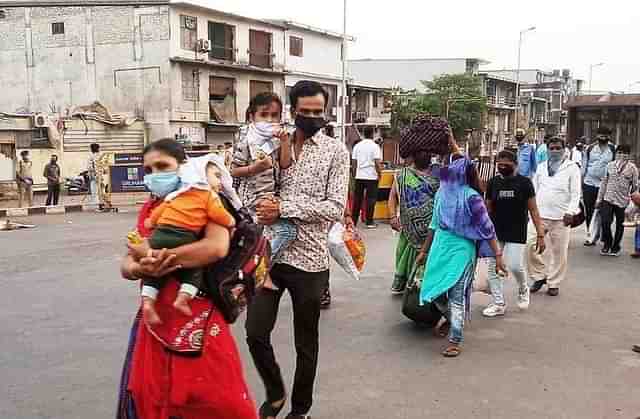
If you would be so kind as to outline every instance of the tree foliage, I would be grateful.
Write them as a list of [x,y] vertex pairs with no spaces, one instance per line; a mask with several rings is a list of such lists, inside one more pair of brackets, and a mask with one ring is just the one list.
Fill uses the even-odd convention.
[[449,104],[449,121],[456,136],[461,136],[466,129],[477,129],[481,127],[482,118],[487,106],[482,90],[482,82],[480,77],[467,74],[453,74],[435,77],[433,81],[422,81],[427,93],[404,92],[398,91],[394,92],[394,101],[392,109],[392,128],[396,133],[411,123],[415,116],[422,113],[427,113],[436,116],[445,116],[448,102]]

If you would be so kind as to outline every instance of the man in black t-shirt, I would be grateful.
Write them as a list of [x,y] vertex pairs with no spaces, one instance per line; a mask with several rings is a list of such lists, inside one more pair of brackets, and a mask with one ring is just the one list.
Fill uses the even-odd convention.
[[[518,284],[518,307],[523,310],[528,308],[530,300],[529,289],[524,265],[527,239],[527,228],[530,214],[538,235],[537,244],[537,250],[542,253],[545,249],[544,232],[536,203],[534,186],[529,178],[517,174],[517,157],[512,151],[501,151],[497,157],[497,167],[500,174],[490,180],[487,189],[487,206],[494,225],[499,243],[503,250],[503,256],[508,270],[515,278]],[[495,260],[493,258],[489,264],[488,281],[493,298],[493,302],[482,312],[485,317],[493,317],[505,315],[506,303],[504,298],[503,279],[497,276]]]

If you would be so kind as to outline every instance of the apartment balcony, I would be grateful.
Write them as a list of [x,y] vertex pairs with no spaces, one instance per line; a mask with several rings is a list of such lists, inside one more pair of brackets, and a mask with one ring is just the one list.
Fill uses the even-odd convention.
[[351,122],[354,124],[366,125],[381,126],[385,126],[390,125],[391,119],[391,114],[371,115],[369,113],[361,111],[351,112]]
[[515,97],[495,95],[487,95],[487,105],[490,107],[499,108],[516,109],[516,99]]

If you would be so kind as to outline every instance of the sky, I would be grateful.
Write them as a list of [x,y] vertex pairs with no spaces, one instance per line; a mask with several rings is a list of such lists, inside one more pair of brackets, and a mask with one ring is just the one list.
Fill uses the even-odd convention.
[[[349,49],[349,58],[482,58],[491,62],[485,69],[516,68],[519,31],[535,25],[536,30],[525,35],[522,47],[522,68],[553,69],[570,69],[574,76],[588,81],[590,64],[605,63],[593,70],[592,90],[607,91],[640,92],[640,76],[640,57],[638,46],[640,35],[640,0],[535,0],[526,2],[509,0],[446,0],[442,1],[402,0],[385,1],[367,0],[348,0],[347,32],[357,40]],[[190,0],[208,7],[257,18],[288,19],[342,33],[343,11],[343,0]]]

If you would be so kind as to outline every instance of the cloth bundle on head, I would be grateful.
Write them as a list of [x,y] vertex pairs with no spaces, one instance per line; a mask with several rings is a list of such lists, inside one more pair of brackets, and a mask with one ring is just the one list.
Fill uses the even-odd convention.
[[190,158],[180,167],[179,173],[181,184],[179,189],[166,197],[165,201],[171,201],[181,194],[192,188],[204,190],[210,190],[211,188],[208,182],[206,171],[208,164],[214,164],[218,169],[221,174],[221,194],[225,196],[237,210],[242,207],[242,203],[233,186],[233,181],[231,175],[224,162],[224,157],[217,154],[212,153],[206,155],[194,158]]
[[448,121],[442,118],[421,115],[416,118],[411,125],[402,132],[399,147],[400,158],[406,158],[418,152],[422,151],[442,155],[449,153],[449,133],[450,127]]

